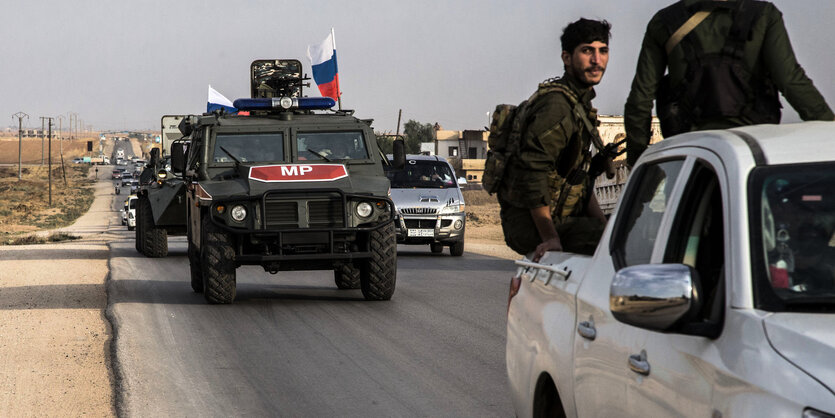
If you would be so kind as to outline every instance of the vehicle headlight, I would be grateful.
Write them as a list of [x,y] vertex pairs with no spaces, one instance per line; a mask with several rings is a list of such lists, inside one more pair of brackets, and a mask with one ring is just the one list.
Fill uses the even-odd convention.
[[157,178],[160,180],[165,180],[167,177],[167,172],[164,170],[160,170],[157,174]]
[[462,204],[454,204],[443,207],[439,213],[444,214],[459,213],[464,211],[465,206],[462,202]]
[[454,229],[459,230],[463,228],[463,221],[459,219],[455,221],[453,225]]
[[367,202],[362,202],[357,205],[356,210],[357,215],[358,215],[363,218],[367,218],[368,217],[372,214],[373,210],[372,205]]
[[246,208],[242,205],[237,205],[232,208],[232,209],[230,213],[231,218],[236,221],[239,222],[243,221],[246,217],[247,216],[247,212]]

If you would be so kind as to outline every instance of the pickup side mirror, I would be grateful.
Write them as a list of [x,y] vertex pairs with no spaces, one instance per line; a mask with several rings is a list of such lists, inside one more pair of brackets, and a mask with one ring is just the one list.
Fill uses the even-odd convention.
[[404,169],[406,160],[405,145],[404,141],[401,139],[396,139],[392,142],[393,148],[393,152],[392,167],[396,169]]
[[654,331],[669,332],[675,326],[694,319],[702,307],[700,280],[697,273],[692,267],[682,264],[649,264],[626,267],[617,272],[610,287],[610,309],[613,315],[618,321],[637,327]]
[[171,169],[173,173],[181,174],[185,171],[186,157],[186,144],[183,142],[175,142],[171,144]]

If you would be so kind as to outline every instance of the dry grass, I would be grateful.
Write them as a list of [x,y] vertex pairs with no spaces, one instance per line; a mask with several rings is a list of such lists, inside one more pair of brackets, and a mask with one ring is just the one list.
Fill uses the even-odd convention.
[[69,225],[88,210],[94,199],[92,184],[87,177],[89,166],[85,165],[66,166],[67,182],[65,186],[60,166],[54,168],[52,174],[52,207],[49,203],[48,168],[36,166],[27,167],[23,170],[23,179],[17,180],[17,167],[0,167],[0,231],[0,243],[7,243],[11,241],[26,240],[19,235],[39,230],[58,228]]
[[467,239],[471,240],[492,242],[498,244],[504,244],[504,240],[499,213],[499,205],[495,195],[491,196],[483,190],[478,189],[476,190],[464,190],[463,192],[466,205],[467,226],[466,233]]

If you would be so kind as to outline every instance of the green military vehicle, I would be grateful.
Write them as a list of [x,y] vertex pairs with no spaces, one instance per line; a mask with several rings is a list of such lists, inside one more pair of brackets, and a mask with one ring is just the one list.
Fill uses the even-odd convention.
[[168,235],[185,235],[187,231],[186,224],[186,189],[181,175],[176,175],[170,171],[170,156],[171,144],[182,137],[178,126],[185,116],[180,115],[166,115],[161,118],[161,149],[155,148],[151,149],[151,158],[140,176],[140,187],[137,193],[138,199],[136,213],[135,243],[137,251],[148,257],[165,257],[168,252]]
[[232,303],[236,294],[236,268],[242,265],[260,265],[269,273],[294,270],[333,270],[337,288],[360,289],[366,300],[389,300],[394,293],[396,278],[396,238],[394,226],[394,207],[389,196],[389,182],[384,173],[384,165],[405,165],[405,153],[402,141],[395,143],[395,159],[391,164],[379,149],[370,121],[355,118],[352,111],[330,110],[335,103],[331,98],[302,98],[301,62],[295,60],[262,60],[253,62],[251,68],[252,98],[235,100],[238,115],[219,112],[187,117],[179,124],[183,139],[172,144],[172,171],[182,174],[186,184],[188,253],[193,291],[203,293],[208,303]]

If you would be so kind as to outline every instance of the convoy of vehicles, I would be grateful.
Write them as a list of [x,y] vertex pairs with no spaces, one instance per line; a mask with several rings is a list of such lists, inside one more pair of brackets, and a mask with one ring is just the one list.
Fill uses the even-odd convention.
[[442,253],[444,246],[449,247],[451,256],[461,256],[464,251],[464,236],[466,219],[464,198],[459,185],[467,182],[462,178],[458,179],[451,165],[443,157],[416,155],[407,155],[404,169],[387,169],[386,174],[391,183],[391,197],[396,208],[395,229],[398,244],[429,245],[432,253]]
[[547,253],[538,264],[524,259],[511,283],[508,311],[506,362],[516,416],[783,416],[826,417],[835,415],[835,303],[835,199],[835,150],[829,144],[833,125],[830,121],[791,125],[769,125],[685,134],[650,147],[638,160],[594,257],[555,252]]

